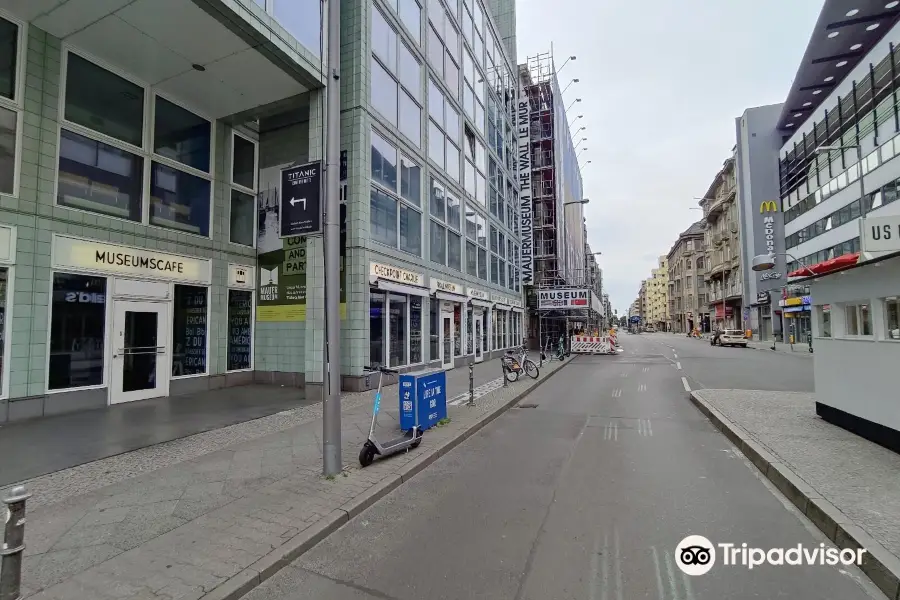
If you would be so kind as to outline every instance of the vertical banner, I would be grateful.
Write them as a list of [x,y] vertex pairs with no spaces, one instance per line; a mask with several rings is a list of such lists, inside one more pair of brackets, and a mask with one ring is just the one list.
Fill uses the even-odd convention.
[[526,286],[534,285],[534,247],[531,156],[530,151],[530,105],[526,91],[520,81],[517,117],[518,185],[519,191],[521,246],[520,253],[521,285]]

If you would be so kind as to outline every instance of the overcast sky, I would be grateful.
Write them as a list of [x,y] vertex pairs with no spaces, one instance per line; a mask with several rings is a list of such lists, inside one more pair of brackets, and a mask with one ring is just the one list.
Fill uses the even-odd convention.
[[604,285],[614,308],[622,315],[638,293],[640,280],[648,277],[659,256],[667,254],[677,235],[702,215],[690,209],[705,192],[735,144],[735,120],[745,108],[784,102],[823,2],[811,0],[517,0],[517,40],[519,61],[552,48],[558,68],[569,54],[578,56],[559,73],[562,88],[573,78],[581,79],[565,92],[566,105],[582,97],[569,114],[569,120],[583,113],[587,150],[580,156],[593,162],[583,167],[584,195],[592,201],[585,208],[591,249],[604,252],[599,261],[604,273]]

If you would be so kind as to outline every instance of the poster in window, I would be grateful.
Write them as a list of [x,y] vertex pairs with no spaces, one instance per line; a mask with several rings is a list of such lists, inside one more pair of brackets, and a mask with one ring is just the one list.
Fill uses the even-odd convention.
[[207,311],[207,289],[203,287],[176,285],[175,290],[173,326],[173,376],[206,374]]
[[251,326],[252,314],[252,301],[251,292],[245,291],[229,290],[228,307],[228,347],[227,370],[231,371],[247,369],[251,367],[251,348],[252,332]]

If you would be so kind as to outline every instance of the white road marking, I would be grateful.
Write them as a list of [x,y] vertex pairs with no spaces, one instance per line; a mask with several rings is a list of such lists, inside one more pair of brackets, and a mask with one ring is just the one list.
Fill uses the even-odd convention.
[[656,546],[651,547],[654,562],[658,593],[658,600],[666,600],[663,584],[661,567]]
[[676,362],[676,367],[678,370],[682,370],[681,364],[680,362]]
[[615,574],[616,595],[617,600],[623,600],[624,595],[623,592],[623,584],[621,560],[621,556],[620,543],[617,529],[614,529],[615,562],[614,566]]
[[628,372],[624,372],[619,375],[623,378],[627,378],[628,376]]
[[620,389],[614,389],[612,393],[612,397],[615,398],[621,397],[622,393],[622,390]]
[[646,385],[644,384],[640,384],[639,388],[639,392],[643,392],[647,390]]
[[609,578],[609,562],[608,539],[608,533],[604,533],[604,541],[602,555],[601,586],[601,600],[607,600],[608,596]]
[[674,565],[674,561],[668,549],[666,550],[664,556],[666,565],[669,582],[669,585],[673,600],[680,600],[680,591],[677,582],[677,577],[675,573],[676,568]]
[[[476,387],[473,391],[474,399],[477,399],[493,391],[502,387],[503,378],[501,377]],[[468,402],[469,394],[466,392],[455,397],[447,403],[450,406],[458,406],[464,403]]]
[[646,373],[647,372],[649,372],[650,368],[645,366],[646,367],[643,367],[642,371]]
[[677,360],[678,357],[677,353],[673,353],[674,358],[676,358]]
[[638,419],[638,432],[640,436],[647,437],[652,437],[652,427],[649,419]]
[[682,380],[683,386],[686,392],[691,392],[691,389],[688,382],[686,377],[682,376],[681,378]]

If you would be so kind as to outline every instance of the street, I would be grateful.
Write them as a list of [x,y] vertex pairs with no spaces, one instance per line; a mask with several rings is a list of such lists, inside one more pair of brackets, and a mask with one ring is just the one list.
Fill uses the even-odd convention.
[[691,578],[681,573],[675,562],[675,546],[688,535],[702,535],[713,541],[760,548],[816,547],[828,541],[771,486],[686,398],[684,383],[722,387],[784,385],[799,390],[811,385],[812,361],[755,350],[711,348],[709,343],[654,334],[622,337],[625,352],[617,356],[580,357],[490,425],[366,511],[246,596],[248,600],[311,598],[321,600],[510,598],[519,600],[626,599],[691,600],[729,598],[789,598],[851,600],[883,597],[856,567],[806,566],[723,566],[720,559],[708,574]]

